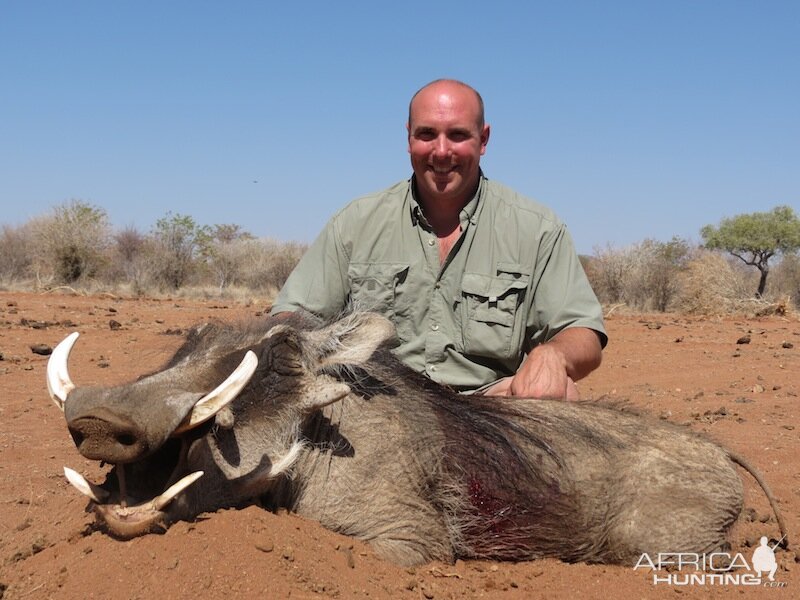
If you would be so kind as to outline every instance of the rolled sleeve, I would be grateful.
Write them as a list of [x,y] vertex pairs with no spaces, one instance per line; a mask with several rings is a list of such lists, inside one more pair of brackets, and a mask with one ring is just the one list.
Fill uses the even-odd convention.
[[601,306],[597,299],[576,253],[572,239],[563,223],[542,241],[548,246],[539,250],[548,258],[541,262],[541,268],[536,275],[533,293],[533,310],[529,313],[528,328],[531,347],[547,341],[566,328],[583,327],[597,331],[603,348],[607,343],[608,339],[604,326]]
[[348,268],[348,260],[338,232],[337,218],[333,217],[304,255],[290,275],[279,293],[269,314],[303,309],[325,319],[333,318],[343,311],[346,305],[349,293],[349,288],[347,272]]

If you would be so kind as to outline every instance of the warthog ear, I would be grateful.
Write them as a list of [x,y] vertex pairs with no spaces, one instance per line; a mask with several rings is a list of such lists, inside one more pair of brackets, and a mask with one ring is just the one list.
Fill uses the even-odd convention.
[[266,346],[262,357],[264,364],[279,374],[288,376],[301,375],[303,371],[302,354],[300,346],[301,342],[297,331],[290,326],[281,324],[274,327],[268,332],[264,339],[269,341]]
[[339,365],[363,365],[381,345],[395,337],[395,329],[391,321],[382,316],[375,313],[362,312],[364,313],[354,313],[334,323],[319,330],[305,334],[312,348],[319,350],[317,357],[320,367]]
[[[284,376],[298,376],[305,374],[304,357],[315,359],[321,343],[317,340],[312,340],[289,325],[280,324],[273,327],[264,338],[269,341],[263,353],[264,364],[277,373]],[[342,399],[350,393],[350,386],[325,375],[315,375],[305,378],[298,397],[293,398],[302,412],[307,414]],[[291,390],[291,394],[296,394],[297,390]],[[320,331],[312,335],[320,335]]]

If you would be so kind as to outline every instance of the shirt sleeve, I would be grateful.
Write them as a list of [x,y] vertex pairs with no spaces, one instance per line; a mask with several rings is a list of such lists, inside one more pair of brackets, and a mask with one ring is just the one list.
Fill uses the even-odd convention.
[[335,317],[343,311],[347,303],[349,294],[348,273],[349,259],[339,236],[337,217],[333,217],[304,255],[290,275],[276,298],[270,314],[303,309],[327,320]]
[[528,317],[528,339],[531,348],[552,338],[562,330],[573,327],[584,327],[597,331],[603,348],[607,344],[608,338],[604,326],[601,306],[590,284],[576,252],[572,239],[565,226],[562,224],[548,234],[544,240],[534,278],[533,297],[532,305]]

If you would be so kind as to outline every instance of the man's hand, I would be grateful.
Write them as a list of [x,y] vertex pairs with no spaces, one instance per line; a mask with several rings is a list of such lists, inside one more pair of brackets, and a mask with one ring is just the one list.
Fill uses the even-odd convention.
[[511,383],[514,377],[507,377],[497,381],[494,385],[485,390],[482,395],[491,396],[500,396],[521,397],[541,399],[564,399],[573,401],[581,399],[579,393],[577,386],[571,378],[567,378],[567,387],[565,393],[554,396],[543,395],[539,396],[523,392],[516,394],[511,392]]
[[[543,365],[537,365],[534,373],[522,374],[522,367],[515,376],[504,378],[498,381],[483,393],[487,396],[507,396],[546,399],[554,399],[579,400],[578,388],[572,379],[566,375],[566,371],[562,368],[549,369]],[[530,364],[535,365],[535,360]]]
[[572,328],[561,332],[548,342],[533,349],[514,376],[502,379],[486,390],[483,395],[494,396],[509,396],[548,399],[578,400],[579,395],[575,381],[587,375],[599,365],[601,360],[601,346],[597,334],[592,330],[584,328]]

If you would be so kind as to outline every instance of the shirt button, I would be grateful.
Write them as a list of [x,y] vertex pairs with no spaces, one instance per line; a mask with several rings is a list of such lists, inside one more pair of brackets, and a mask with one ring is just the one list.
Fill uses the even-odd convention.
[[431,239],[428,240],[428,245],[430,246],[434,246],[435,244],[435,240],[431,238]]
[[438,331],[439,329],[439,325],[436,323],[435,323],[431,325],[431,329],[434,331]]
[[430,365],[429,367],[429,371],[431,372],[435,372],[436,370],[436,366],[434,365]]

